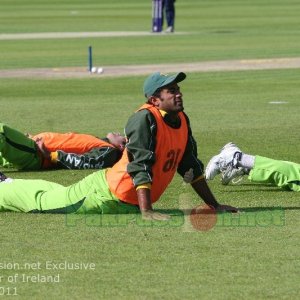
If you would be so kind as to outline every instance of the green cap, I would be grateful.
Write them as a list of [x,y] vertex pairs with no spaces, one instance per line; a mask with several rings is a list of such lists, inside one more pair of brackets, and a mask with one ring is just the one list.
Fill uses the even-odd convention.
[[161,88],[172,83],[177,83],[182,81],[186,78],[186,74],[182,72],[180,72],[174,75],[163,74],[159,72],[156,72],[152,74],[145,80],[143,89],[144,93],[147,98],[153,95],[157,89]]

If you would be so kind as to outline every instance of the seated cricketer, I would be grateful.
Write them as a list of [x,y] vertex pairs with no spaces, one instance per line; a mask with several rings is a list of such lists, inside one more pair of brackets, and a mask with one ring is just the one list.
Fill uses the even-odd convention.
[[88,134],[44,132],[34,136],[26,135],[4,124],[0,123],[0,165],[6,167],[10,166],[22,170],[35,170],[56,168],[75,169],[100,169],[110,167],[120,159],[126,141],[124,137],[117,133],[108,133],[106,137],[102,139]]
[[74,184],[66,187],[59,184],[41,180],[33,180],[9,179],[2,175],[2,183],[0,183],[0,211],[10,211],[46,213],[71,213],[84,214],[93,213],[108,214],[141,213],[144,220],[168,220],[170,216],[153,210],[153,204],[158,201],[171,181],[176,171],[187,181],[191,183],[192,187],[203,200],[217,211],[238,212],[237,208],[227,205],[219,204],[207,185],[203,172],[203,164],[197,157],[197,146],[192,134],[188,117],[184,112],[182,93],[178,84],[187,77],[183,72],[173,75],[166,75],[156,72],[149,76],[144,83],[144,94],[148,100],[129,119],[125,128],[127,142],[121,158],[113,167],[97,171]]

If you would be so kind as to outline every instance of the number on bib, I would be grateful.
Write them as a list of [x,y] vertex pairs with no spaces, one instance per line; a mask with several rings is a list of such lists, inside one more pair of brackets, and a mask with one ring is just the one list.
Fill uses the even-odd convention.
[[178,150],[170,150],[167,154],[167,158],[168,158],[163,167],[163,171],[166,172],[173,170],[177,167],[179,154],[180,154],[180,149],[176,149]]

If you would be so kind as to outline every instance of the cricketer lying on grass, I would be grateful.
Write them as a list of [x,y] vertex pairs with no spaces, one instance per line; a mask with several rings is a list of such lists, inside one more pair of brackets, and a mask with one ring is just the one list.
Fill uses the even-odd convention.
[[101,139],[92,135],[71,132],[65,133],[45,132],[32,136],[21,132],[0,122],[0,165],[7,167],[14,167],[20,170],[27,170],[54,169],[62,168],[67,169],[100,169],[110,167],[120,159],[123,150],[126,142],[125,138],[118,133],[108,133],[106,137]]

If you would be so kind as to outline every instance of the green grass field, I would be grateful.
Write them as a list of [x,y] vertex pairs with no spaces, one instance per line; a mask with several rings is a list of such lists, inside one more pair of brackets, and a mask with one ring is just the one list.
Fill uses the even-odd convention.
[[[215,226],[209,231],[195,230],[190,221],[190,210],[200,203],[190,187],[184,185],[177,175],[155,208],[173,215],[170,222],[162,223],[143,222],[138,215],[77,217],[57,215],[30,215],[14,213],[0,213],[1,233],[0,294],[17,293],[21,299],[284,299],[299,299],[300,252],[299,194],[272,187],[254,184],[244,180],[241,185],[222,186],[218,179],[208,183],[220,202],[240,207],[244,212],[239,215],[224,214],[218,216]],[[81,66],[86,63],[86,48],[92,41],[97,59],[108,65],[200,61],[216,59],[299,57],[297,30],[299,4],[295,1],[195,1],[177,1],[178,12],[176,29],[191,34],[169,36],[51,40],[0,41],[0,69],[44,67]],[[188,73],[188,78],[181,84],[186,112],[190,118],[200,157],[205,164],[226,142],[233,141],[246,153],[299,162],[300,70],[275,70],[230,72]],[[0,97],[1,121],[25,132],[35,133],[43,131],[77,131],[101,136],[112,130],[122,132],[128,116],[144,101],[141,89],[145,76],[56,80],[0,78]],[[40,32],[150,30],[150,2],[128,1],[118,11],[119,1],[86,1],[84,8],[81,1],[0,1],[0,33]],[[5,173],[14,178],[40,178],[69,185],[94,171],[69,171],[19,172],[11,168]],[[34,282],[35,276],[54,276],[59,282]],[[72,270],[71,265],[80,263],[91,269]],[[81,12],[70,15],[71,10]],[[65,261],[70,267],[65,270]]]

